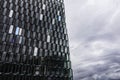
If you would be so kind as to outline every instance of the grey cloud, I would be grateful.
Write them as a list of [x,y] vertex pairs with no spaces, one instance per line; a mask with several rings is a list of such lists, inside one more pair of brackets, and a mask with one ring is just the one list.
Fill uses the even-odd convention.
[[72,64],[74,72],[74,80],[109,80],[116,79],[114,80],[120,79],[120,59],[119,61],[120,55],[120,33],[119,29],[120,31],[120,9],[119,11],[120,5],[120,0],[65,0],[66,11],[67,25],[70,41],[70,45]]
[[[78,41],[79,40],[87,37],[92,36],[96,34],[96,31],[98,34],[98,32],[103,30],[104,26],[106,26],[107,25],[109,20],[114,13],[116,9],[116,5],[115,7],[116,2],[114,5],[107,6],[109,7],[113,6],[113,8],[111,8],[108,10],[104,10],[104,8],[100,9],[102,8],[98,8],[95,6],[92,7],[88,5],[86,5],[87,3],[87,1],[83,3],[82,1],[84,0],[80,0],[72,1],[74,0],[69,0],[68,3],[68,8],[67,5],[66,6],[67,10],[66,8],[66,13],[68,17],[67,18],[67,22],[68,24],[67,25],[71,28],[68,28],[70,37],[70,41],[71,39],[71,38],[76,40],[76,36]],[[81,6],[82,2],[83,4],[81,8]],[[67,0],[66,0],[66,4],[67,3]],[[74,16],[74,17],[72,16],[73,14]],[[104,12],[101,11],[103,10]],[[87,0],[89,1],[91,0]],[[79,6],[76,6],[77,5]]]
[[[79,74],[75,75],[77,79],[78,77],[79,79],[77,80],[81,79],[92,78],[96,78],[97,80],[101,79],[100,80],[115,79],[120,79],[119,77],[120,77],[119,75],[120,71],[120,64],[119,63],[120,61],[118,57],[115,61],[114,58],[115,60],[116,56],[120,55],[120,54],[116,54],[114,57],[114,55],[110,55],[105,57],[102,59],[105,63],[104,64],[90,65],[86,67],[82,67],[81,69],[81,66],[79,65],[77,66],[80,66],[77,70],[74,70]],[[104,79],[103,78],[104,76]]]

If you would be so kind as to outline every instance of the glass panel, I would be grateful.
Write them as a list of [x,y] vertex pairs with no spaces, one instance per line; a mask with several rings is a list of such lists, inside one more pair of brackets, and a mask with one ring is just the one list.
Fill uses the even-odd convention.
[[60,15],[60,11],[58,11],[58,15]]
[[43,10],[45,10],[46,5],[44,3],[43,6]]
[[20,45],[22,42],[22,37],[20,37],[19,42]]
[[52,22],[52,24],[55,24],[55,19],[53,19]]
[[34,49],[34,56],[37,56],[38,50],[38,48],[36,46]]
[[67,53],[68,52],[68,48],[66,46],[65,48],[65,53]]
[[58,21],[61,21],[61,16],[58,16]]
[[47,38],[47,42],[50,42],[50,35],[48,35]]
[[11,34],[13,30],[13,25],[10,25],[9,32]]
[[44,19],[43,18],[43,14],[40,14],[40,20]]
[[23,34],[22,33],[22,28],[20,28],[19,31],[19,35]]
[[13,10],[10,10],[9,17],[12,17],[13,15]]
[[17,27],[15,33],[17,36],[19,33],[19,27]]

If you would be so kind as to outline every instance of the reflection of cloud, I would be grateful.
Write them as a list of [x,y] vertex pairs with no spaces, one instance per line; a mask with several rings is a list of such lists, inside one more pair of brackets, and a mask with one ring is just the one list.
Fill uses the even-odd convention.
[[120,19],[120,9],[119,11],[120,5],[120,0],[65,0],[67,20],[68,31],[70,40],[70,45],[72,64],[74,72],[74,80],[105,80],[120,79],[120,52],[120,30]]

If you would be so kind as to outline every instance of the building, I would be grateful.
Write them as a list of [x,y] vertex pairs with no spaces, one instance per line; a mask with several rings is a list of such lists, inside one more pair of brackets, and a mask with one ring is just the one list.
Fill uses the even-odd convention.
[[73,80],[72,77],[72,73],[71,64],[69,56],[69,52],[68,37],[66,28],[65,17],[64,3],[63,0],[0,0],[0,80]]

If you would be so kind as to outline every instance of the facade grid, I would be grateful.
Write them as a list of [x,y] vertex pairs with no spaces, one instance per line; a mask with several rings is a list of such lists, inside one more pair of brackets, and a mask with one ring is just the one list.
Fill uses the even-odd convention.
[[74,80],[72,79],[72,75],[71,62],[69,56],[70,56],[69,51],[68,38],[65,20],[64,0],[0,0],[0,80]]

